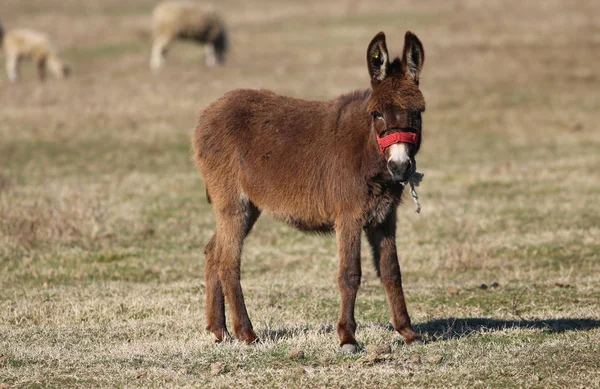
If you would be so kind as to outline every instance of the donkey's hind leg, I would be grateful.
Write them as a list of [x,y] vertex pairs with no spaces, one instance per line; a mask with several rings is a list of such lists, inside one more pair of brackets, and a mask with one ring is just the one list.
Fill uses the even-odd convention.
[[224,297],[218,273],[218,256],[215,248],[216,238],[216,233],[209,241],[205,248],[205,275],[206,297],[206,319],[207,323],[206,330],[212,332],[215,336],[218,343],[225,339],[230,337],[229,333],[226,327]]
[[247,313],[240,281],[241,252],[244,240],[260,214],[259,210],[247,199],[242,196],[223,208],[223,204],[215,205],[217,223],[216,244],[218,259],[218,271],[221,288],[229,307],[235,336],[249,344],[257,339]]
[[[206,306],[206,315],[207,325],[206,329],[214,334],[218,343],[230,337],[226,326],[225,309],[225,301],[221,283],[219,279],[219,256],[216,250],[216,234],[212,236],[205,248],[206,261],[205,266]],[[244,233],[244,237],[248,235],[261,212],[251,203],[249,203],[249,214]]]

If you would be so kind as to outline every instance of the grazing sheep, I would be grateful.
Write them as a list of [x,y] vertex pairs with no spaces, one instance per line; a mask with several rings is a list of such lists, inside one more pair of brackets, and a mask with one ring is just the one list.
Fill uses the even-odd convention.
[[44,81],[48,69],[57,78],[61,79],[67,77],[70,72],[70,68],[61,61],[54,48],[45,34],[35,31],[27,29],[17,29],[8,31],[4,36],[3,43],[3,48],[6,58],[6,69],[8,77],[11,81],[17,81],[19,78],[19,63],[24,59],[33,59],[37,64],[38,72],[40,80]]
[[226,28],[222,19],[213,9],[202,6],[192,1],[181,0],[169,1],[160,2],[155,8],[153,14],[153,30],[154,40],[150,62],[151,69],[157,72],[163,65],[164,57],[170,43],[176,39],[189,40],[205,45],[205,63],[207,67],[212,67],[225,61],[225,57],[228,47],[228,41]]

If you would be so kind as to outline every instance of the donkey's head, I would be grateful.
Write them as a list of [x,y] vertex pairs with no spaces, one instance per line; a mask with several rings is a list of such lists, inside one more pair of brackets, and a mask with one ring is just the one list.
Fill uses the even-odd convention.
[[372,127],[387,163],[388,168],[394,180],[406,182],[416,170],[415,156],[420,148],[422,132],[421,123],[421,115],[425,108],[424,98],[419,88],[419,78],[424,62],[424,49],[416,35],[410,31],[406,33],[402,59],[397,58],[390,62],[387,49],[385,36],[383,32],[378,33],[369,44],[367,52],[367,60],[372,89],[368,106],[368,110],[372,117]]

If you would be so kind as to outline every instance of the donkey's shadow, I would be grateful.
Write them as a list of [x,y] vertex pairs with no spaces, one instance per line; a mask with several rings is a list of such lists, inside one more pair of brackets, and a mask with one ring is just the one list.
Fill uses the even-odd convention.
[[[454,339],[489,332],[499,331],[507,329],[532,329],[541,330],[547,333],[560,333],[568,331],[582,331],[600,328],[600,321],[592,318],[569,318],[547,319],[521,320],[502,320],[483,318],[443,318],[421,323],[415,325],[415,330],[420,333],[428,341],[432,342]],[[390,325],[388,328],[392,329]]]
[[[583,331],[600,328],[600,321],[592,318],[569,318],[522,320],[502,320],[483,318],[444,318],[432,320],[414,325],[415,330],[420,333],[427,342],[434,342],[455,339],[488,332],[500,331],[506,329],[532,329],[541,330],[547,333],[560,333],[568,331]],[[260,339],[274,341],[293,338],[305,334],[312,333],[325,334],[334,332],[334,326],[324,324],[319,327],[304,325],[286,327],[268,328],[260,330],[258,334]],[[391,324],[371,323],[360,324],[358,330],[362,327],[383,327],[390,331],[394,331]]]

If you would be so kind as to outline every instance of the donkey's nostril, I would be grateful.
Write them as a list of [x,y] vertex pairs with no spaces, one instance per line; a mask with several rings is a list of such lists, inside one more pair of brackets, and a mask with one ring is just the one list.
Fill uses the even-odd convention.
[[401,162],[391,161],[388,162],[388,168],[392,174],[394,180],[402,181],[406,181],[411,173],[412,164],[413,163],[409,160]]

